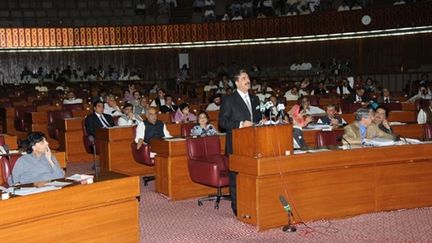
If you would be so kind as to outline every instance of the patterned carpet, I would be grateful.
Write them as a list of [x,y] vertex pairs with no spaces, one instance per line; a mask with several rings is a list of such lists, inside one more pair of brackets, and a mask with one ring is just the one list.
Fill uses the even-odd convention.
[[219,210],[214,210],[212,202],[208,202],[199,208],[195,199],[175,202],[170,202],[153,190],[154,183],[150,183],[148,187],[142,187],[140,211],[141,235],[141,242],[432,242],[432,208],[425,208],[409,210],[404,210],[363,215],[347,219],[326,221],[320,221],[308,223],[308,227],[301,225],[296,226],[299,230],[295,233],[286,233],[279,229],[274,229],[262,232],[258,232],[255,227],[242,223],[234,218],[228,201],[222,201]]
[[[280,228],[259,232],[252,226],[242,223],[234,218],[228,201],[222,201],[218,211],[213,208],[213,202],[205,202],[203,206],[199,207],[196,199],[173,202],[168,201],[164,196],[154,192],[154,182],[150,182],[148,187],[141,186],[140,217],[141,242],[254,242],[389,242],[432,242],[432,208],[425,208],[368,214],[341,220],[321,221],[311,222],[306,225],[297,225],[297,233],[284,233]],[[84,164],[77,164],[68,168],[68,174],[78,173],[88,173],[92,165]]]

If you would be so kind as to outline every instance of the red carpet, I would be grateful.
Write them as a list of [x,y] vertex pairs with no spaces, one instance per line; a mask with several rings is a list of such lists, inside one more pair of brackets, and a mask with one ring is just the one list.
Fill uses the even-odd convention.
[[[345,219],[326,221],[309,222],[307,227],[303,225],[297,225],[297,233],[284,233],[280,228],[262,232],[258,232],[255,227],[242,223],[234,218],[230,208],[230,202],[222,200],[218,211],[213,208],[213,202],[208,202],[199,208],[196,199],[175,202],[171,202],[159,194],[154,192],[154,182],[150,182],[148,187],[142,186],[141,192],[140,213],[141,242],[278,242],[413,242],[432,242],[432,208],[424,208],[369,214]],[[88,173],[91,165],[85,164],[78,164],[68,167],[68,174],[77,173]]]

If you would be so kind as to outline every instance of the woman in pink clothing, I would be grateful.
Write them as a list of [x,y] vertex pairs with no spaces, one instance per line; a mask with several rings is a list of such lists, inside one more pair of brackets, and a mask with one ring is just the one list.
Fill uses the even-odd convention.
[[190,106],[188,105],[190,104],[184,103],[180,105],[176,113],[175,112],[174,121],[172,122],[179,123],[183,123],[196,122],[197,118],[195,114],[191,113],[189,110]]

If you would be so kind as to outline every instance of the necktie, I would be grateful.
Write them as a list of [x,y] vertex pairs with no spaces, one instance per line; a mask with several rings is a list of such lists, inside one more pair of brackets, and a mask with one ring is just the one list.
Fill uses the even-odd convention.
[[249,99],[249,95],[247,93],[244,97],[246,104],[250,113],[251,117],[250,121],[253,122],[253,117],[251,104]]
[[387,97],[385,100],[385,103],[389,103],[389,99]]
[[104,128],[109,127],[110,127],[109,123],[106,121],[103,115],[98,115],[99,119],[100,119],[102,124]]

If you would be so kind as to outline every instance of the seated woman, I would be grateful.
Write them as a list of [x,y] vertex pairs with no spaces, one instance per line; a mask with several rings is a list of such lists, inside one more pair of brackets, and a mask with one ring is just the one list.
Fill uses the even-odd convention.
[[54,179],[64,178],[64,171],[60,167],[58,162],[54,156],[52,155],[44,134],[40,132],[30,132],[26,139],[21,142],[21,146],[25,149],[27,153],[19,158],[16,163],[8,180],[9,181],[9,185],[33,183],[37,186],[42,186],[47,182]]
[[209,118],[208,114],[204,111],[201,111],[198,115],[198,124],[193,127],[190,134],[192,136],[209,136],[216,135],[218,132],[215,127],[211,124],[209,122]]
[[190,108],[189,104],[185,103],[184,103],[180,105],[174,117],[174,122],[179,123],[183,123],[194,122],[198,119],[197,118],[193,113],[190,113],[189,108]]

